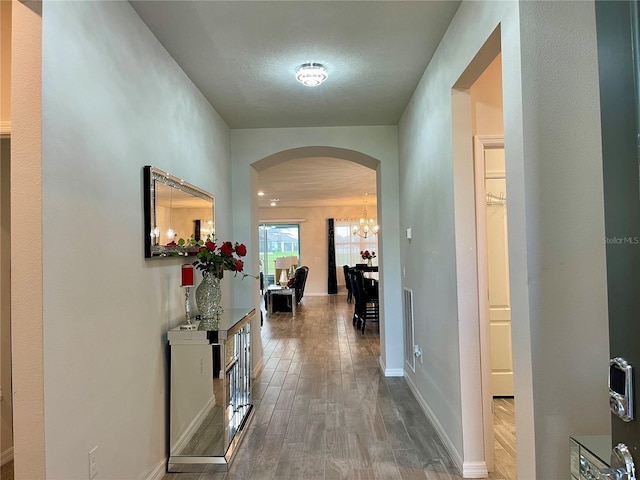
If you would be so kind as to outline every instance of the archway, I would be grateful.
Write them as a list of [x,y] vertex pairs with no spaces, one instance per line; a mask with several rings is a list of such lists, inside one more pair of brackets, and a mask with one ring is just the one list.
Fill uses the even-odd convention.
[[[257,181],[259,171],[282,162],[296,158],[319,157],[337,158],[363,165],[376,171],[376,188],[378,197],[377,216],[382,232],[379,239],[380,259],[380,288],[382,292],[380,306],[380,366],[386,376],[402,376],[402,327],[401,323],[402,301],[399,289],[386,289],[385,285],[400,285],[398,199],[397,138],[395,129],[383,127],[366,127],[345,138],[343,129],[279,129],[266,132],[243,130],[232,137],[232,150],[234,154],[234,207],[246,211],[234,223],[235,234],[254,239],[255,247],[250,250],[257,252],[257,230],[258,218]],[[260,371],[262,365],[255,365],[255,372]],[[257,255],[253,263],[259,269]],[[255,298],[255,305],[259,305],[259,298]],[[270,138],[261,138],[268,132]]]

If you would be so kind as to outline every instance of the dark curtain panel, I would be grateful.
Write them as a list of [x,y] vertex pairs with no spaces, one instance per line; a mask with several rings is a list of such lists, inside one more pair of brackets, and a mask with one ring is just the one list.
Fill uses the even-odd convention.
[[330,218],[332,219],[328,219],[328,294],[337,294],[338,290],[336,270],[335,248],[334,231],[334,219]]

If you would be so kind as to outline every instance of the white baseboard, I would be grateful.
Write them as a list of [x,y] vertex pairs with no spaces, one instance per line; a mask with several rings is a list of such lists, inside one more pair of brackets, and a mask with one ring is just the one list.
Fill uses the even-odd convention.
[[384,362],[382,357],[380,355],[379,358],[379,364],[380,368],[384,375],[385,369],[386,371],[386,366]]
[[390,369],[386,368],[386,366],[382,358],[383,357],[379,357],[379,366],[385,377],[403,377],[404,375],[404,370],[402,369]]
[[463,478],[488,478],[488,471],[487,467],[486,462],[479,462],[463,462],[463,466],[462,470],[463,474]]
[[13,446],[3,451],[0,455],[0,465],[4,465],[12,460],[13,460],[14,454],[14,448]]
[[[410,376],[406,375],[405,378],[411,390],[426,416],[433,424],[445,448],[449,454],[458,472],[464,472],[463,463],[461,455],[456,448],[441,424],[417,389]],[[479,478],[477,477],[467,477],[463,475],[466,478]]]
[[161,480],[166,474],[167,459],[165,459],[160,463],[159,463],[146,479],[147,480]]

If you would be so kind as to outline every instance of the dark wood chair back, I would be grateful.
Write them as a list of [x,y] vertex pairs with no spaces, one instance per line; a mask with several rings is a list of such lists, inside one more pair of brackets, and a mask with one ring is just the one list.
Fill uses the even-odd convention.
[[349,275],[349,271],[350,269],[349,265],[343,265],[343,269],[345,281],[345,285],[347,290],[347,303],[351,303],[352,299],[352,295],[351,280]]
[[355,302],[354,310],[353,323],[358,328],[364,333],[365,327],[367,320],[372,321],[379,321],[379,304],[377,296],[377,291],[375,295],[367,291],[365,287],[365,279],[362,271],[355,269],[350,269],[349,274],[350,274],[352,291]]
[[308,266],[300,266],[295,270],[294,277],[293,288],[295,288],[296,303],[299,303],[303,297],[307,278],[309,269]]

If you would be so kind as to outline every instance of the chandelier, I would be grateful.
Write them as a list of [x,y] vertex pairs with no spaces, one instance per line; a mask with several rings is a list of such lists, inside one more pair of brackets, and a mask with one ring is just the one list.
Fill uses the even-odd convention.
[[378,226],[375,218],[368,217],[366,206],[366,201],[363,210],[363,214],[359,221],[358,225],[354,226],[352,230],[352,233],[366,239],[370,236],[377,234],[379,230],[379,226]]

